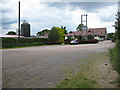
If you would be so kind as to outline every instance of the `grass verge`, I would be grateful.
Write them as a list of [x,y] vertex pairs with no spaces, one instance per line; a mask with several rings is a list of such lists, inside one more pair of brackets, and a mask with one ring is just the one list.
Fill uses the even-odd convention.
[[[120,62],[120,40],[117,40],[116,42],[116,46],[112,49],[110,49],[110,54],[109,52],[110,60],[111,62],[114,70],[116,70],[120,75],[120,64],[119,66]],[[118,87],[120,87],[120,76],[118,74],[118,79],[115,81],[118,83]]]
[[59,83],[59,84],[54,87],[59,88],[114,88],[116,87],[116,83],[110,83],[113,82],[116,80],[117,74],[112,68],[112,67],[109,61],[109,57],[107,52],[103,52],[105,53],[101,53],[88,56],[83,58],[79,60],[75,63],[73,64],[75,65],[71,65],[69,69],[65,70],[65,73],[64,80]]
[[92,80],[88,78],[80,73],[77,73],[76,75],[69,77],[67,77],[63,80],[65,81],[63,81],[58,85],[55,87],[60,88],[93,88],[95,86],[96,82],[95,80]]
[[24,46],[16,47],[4,48],[0,48],[1,49],[10,49],[19,48],[30,47],[43,46],[55,46],[60,44],[56,44],[54,45],[32,45]]

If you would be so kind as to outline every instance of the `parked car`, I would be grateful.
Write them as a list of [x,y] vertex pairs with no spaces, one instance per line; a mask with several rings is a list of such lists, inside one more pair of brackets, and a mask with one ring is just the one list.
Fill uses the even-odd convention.
[[113,40],[111,38],[107,38],[107,40]]
[[103,38],[100,38],[100,41],[103,41]]
[[78,41],[74,40],[73,39],[70,43],[71,45],[75,45],[79,43]]

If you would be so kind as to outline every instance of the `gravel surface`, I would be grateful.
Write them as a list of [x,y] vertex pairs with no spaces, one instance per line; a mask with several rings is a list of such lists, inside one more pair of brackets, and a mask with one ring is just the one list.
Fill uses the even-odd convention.
[[42,88],[49,87],[53,86],[63,80],[64,75],[63,71],[69,64],[73,63],[81,58],[85,57],[86,56],[102,52],[107,52],[109,48],[110,48],[114,47],[114,43],[113,43],[110,41],[104,41],[97,44],[91,44],[73,45],[65,45],[47,46],[39,46],[22,48],[12,49],[3,49],[2,52],[2,65],[3,83],[3,87],[6,88]]

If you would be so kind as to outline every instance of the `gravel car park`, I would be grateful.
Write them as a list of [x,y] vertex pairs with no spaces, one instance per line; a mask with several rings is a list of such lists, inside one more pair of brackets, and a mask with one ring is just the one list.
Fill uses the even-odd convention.
[[[2,69],[3,81],[3,88],[43,88],[47,87],[48,88],[52,86],[50,85],[54,85],[58,83],[62,80],[63,80],[64,74],[62,71],[64,69],[70,64],[75,62],[81,58],[92,55],[94,54],[108,51],[108,49],[114,47],[114,43],[113,43],[110,41],[104,41],[96,44],[76,45],[65,45],[47,46],[40,46],[21,48],[7,49],[3,49],[2,52]],[[82,62],[81,63],[82,65]]]

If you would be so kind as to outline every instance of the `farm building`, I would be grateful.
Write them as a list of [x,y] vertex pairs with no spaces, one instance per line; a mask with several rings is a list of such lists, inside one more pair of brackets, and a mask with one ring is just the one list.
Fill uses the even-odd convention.
[[[94,38],[95,39],[100,40],[101,39],[106,40],[107,38],[107,32],[106,28],[88,28],[87,31],[87,35],[89,36],[93,36]],[[78,39],[79,36],[81,36],[81,31],[69,31],[71,32],[67,34],[66,37],[68,38],[69,37],[73,38]],[[86,36],[86,30],[83,30],[82,33],[83,38],[87,37]]]

